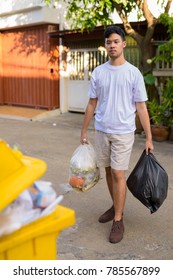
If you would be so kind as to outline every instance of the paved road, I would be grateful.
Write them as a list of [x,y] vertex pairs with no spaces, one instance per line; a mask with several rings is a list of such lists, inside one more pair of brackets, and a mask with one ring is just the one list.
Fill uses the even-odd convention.
[[[168,260],[173,259],[173,155],[173,142],[155,142],[155,155],[167,171],[169,178],[169,186],[168,197],[158,211],[151,215],[148,209],[144,206],[128,191],[127,196],[124,218],[125,226],[125,233],[124,238],[119,244],[109,244],[108,239],[109,233],[112,223],[102,224],[97,222],[99,215],[109,208],[111,204],[105,181],[104,170],[101,170],[101,180],[95,187],[84,193],[70,192],[64,195],[64,198],[61,204],[75,210],[76,214],[76,224],[72,227],[66,229],[61,232],[57,239],[57,258],[63,260],[87,260],[140,259],[155,259]],[[51,181],[58,194],[65,193],[58,185],[68,182],[69,168],[69,161],[74,150],[79,145],[80,131],[83,118],[83,114],[71,113],[57,115],[41,119],[37,118],[34,122],[24,118],[0,117],[0,137],[8,142],[11,146],[17,145],[24,154],[36,157],[45,160],[48,166],[47,172],[43,175],[42,179]],[[133,168],[144,148],[145,139],[142,136],[136,135],[130,166],[127,176]],[[94,141],[93,121],[89,129],[90,142]]]

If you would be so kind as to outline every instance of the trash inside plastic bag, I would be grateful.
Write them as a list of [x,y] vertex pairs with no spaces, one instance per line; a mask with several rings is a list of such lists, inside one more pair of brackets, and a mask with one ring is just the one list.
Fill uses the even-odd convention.
[[99,180],[100,178],[100,171],[98,167],[97,168],[96,156],[95,151],[91,143],[87,144],[80,144],[74,152],[70,161],[70,166],[69,185],[76,190],[81,191],[85,191],[89,189],[95,185]]
[[57,204],[59,204],[63,197],[62,195],[58,196],[52,187],[50,182],[42,181],[36,181],[32,186],[23,192],[9,205],[2,211],[0,211],[0,237],[10,234],[19,229],[23,226],[51,213],[55,208]]
[[168,176],[165,170],[160,164],[152,153],[146,154],[146,150],[144,150],[136,165],[133,170],[129,176],[127,180],[127,186],[131,193],[149,209],[152,214],[157,211],[167,197],[168,185]]

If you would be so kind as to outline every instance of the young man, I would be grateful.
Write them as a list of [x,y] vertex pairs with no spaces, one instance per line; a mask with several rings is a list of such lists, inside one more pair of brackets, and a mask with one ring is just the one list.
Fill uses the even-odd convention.
[[89,101],[86,110],[81,135],[81,144],[88,143],[87,129],[96,109],[95,122],[95,145],[99,167],[105,167],[107,185],[114,205],[99,218],[99,222],[104,223],[113,220],[113,222],[109,238],[110,243],[116,243],[122,240],[124,231],[123,216],[126,194],[126,181],[125,172],[128,168],[132,147],[134,142],[135,120],[135,115],[137,111],[146,136],[146,144],[145,146],[147,155],[149,149],[153,152],[152,138],[150,128],[150,123],[146,105],[147,97],[143,77],[139,70],[134,66],[126,61],[124,55],[123,51],[126,46],[125,35],[122,29],[116,26],[111,26],[106,29],[104,33],[105,41],[105,47],[109,57],[109,61],[95,68],[91,76],[89,95]]

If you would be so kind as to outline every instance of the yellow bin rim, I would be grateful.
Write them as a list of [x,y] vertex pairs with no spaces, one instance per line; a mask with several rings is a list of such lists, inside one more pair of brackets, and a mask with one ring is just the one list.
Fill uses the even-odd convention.
[[35,180],[36,180],[44,174],[47,168],[47,164],[42,160],[28,156],[24,156],[21,152],[12,150],[9,146],[4,140],[0,140],[0,198],[1,196],[0,205],[0,211],[6,207],[19,196],[22,192],[33,184]]

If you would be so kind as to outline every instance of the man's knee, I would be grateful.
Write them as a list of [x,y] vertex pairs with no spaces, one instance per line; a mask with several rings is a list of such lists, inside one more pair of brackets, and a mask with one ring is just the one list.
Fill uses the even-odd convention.
[[111,173],[114,179],[117,180],[124,180],[125,178],[125,174],[124,170],[119,170],[111,169]]

